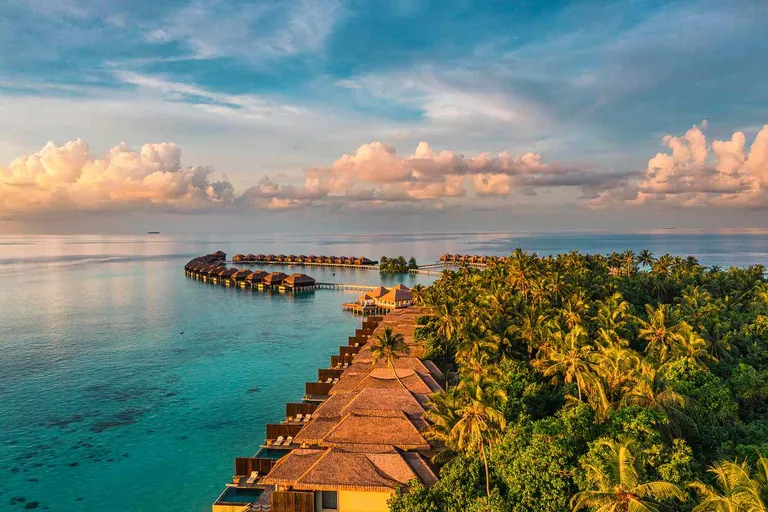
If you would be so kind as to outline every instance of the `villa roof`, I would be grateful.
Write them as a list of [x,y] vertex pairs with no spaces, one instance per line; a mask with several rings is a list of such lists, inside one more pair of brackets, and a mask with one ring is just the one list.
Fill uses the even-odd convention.
[[368,292],[363,293],[358,299],[358,303],[359,302],[374,300],[374,297]]
[[290,286],[301,285],[310,285],[316,283],[315,279],[305,274],[299,273],[295,273],[285,278],[284,283]]
[[[322,450],[296,450],[278,461],[270,474],[262,482],[266,484],[275,484],[292,485],[295,490],[345,490],[376,491],[396,489],[405,485],[411,480],[418,479],[430,486],[436,481],[436,476],[424,459],[419,454],[403,454],[391,447],[379,447],[378,451],[362,452],[333,448]],[[313,458],[316,458],[307,469],[302,471],[305,464]],[[295,457],[302,459],[298,464],[290,460]]]
[[377,299],[383,296],[389,292],[389,289],[386,288],[382,286],[380,286],[366,293],[370,294],[373,298]]
[[268,273],[262,270],[254,270],[250,275],[245,278],[248,280],[255,281],[259,281],[263,279],[267,274]]
[[401,410],[372,409],[363,411],[352,411],[345,416],[321,439],[320,444],[324,446],[340,446],[345,447],[350,444],[367,445],[371,444],[390,445],[406,450],[430,450],[430,445],[421,435],[418,428],[414,424]]
[[399,288],[392,288],[389,292],[377,299],[382,302],[391,303],[403,302],[411,300],[412,298],[410,290],[406,288],[405,289]]
[[263,277],[264,282],[268,284],[274,284],[283,282],[288,276],[282,272],[272,272]]

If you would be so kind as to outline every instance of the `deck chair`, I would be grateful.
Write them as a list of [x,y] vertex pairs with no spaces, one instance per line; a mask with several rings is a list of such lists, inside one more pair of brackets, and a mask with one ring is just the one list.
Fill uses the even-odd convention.
[[294,421],[295,421],[299,422],[303,420],[303,414],[300,413],[295,416]]
[[290,436],[285,440],[284,445],[287,446],[291,444],[292,444],[293,438],[293,436]]
[[258,479],[259,473],[258,471],[252,471],[250,475],[246,481],[246,483],[250,485],[256,483],[254,482]]
[[284,437],[282,436],[280,436],[274,441],[273,445],[275,446],[279,446],[283,443]]
[[310,414],[306,414],[304,417],[304,422],[308,422],[312,417],[312,416],[311,412]]

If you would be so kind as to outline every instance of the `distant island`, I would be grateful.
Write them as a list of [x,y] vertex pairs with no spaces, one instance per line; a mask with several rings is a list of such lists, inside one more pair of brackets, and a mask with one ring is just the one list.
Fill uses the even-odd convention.
[[161,233],[158,231],[151,231],[147,232],[147,235],[158,235]]

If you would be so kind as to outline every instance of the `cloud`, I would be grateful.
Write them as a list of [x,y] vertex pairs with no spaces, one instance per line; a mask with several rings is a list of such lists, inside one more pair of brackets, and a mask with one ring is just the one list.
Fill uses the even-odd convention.
[[192,50],[197,59],[209,59],[221,57],[237,57],[257,62],[321,51],[342,13],[342,6],[338,0],[301,0],[289,3],[275,2],[242,5],[216,0],[212,2],[196,1],[184,7],[160,24],[147,30],[144,38],[149,42],[163,44],[179,40]]
[[115,146],[101,160],[91,156],[87,142],[78,139],[59,146],[51,142],[34,154],[13,160],[7,168],[0,167],[0,209],[7,217],[29,213],[60,211],[139,210],[148,208],[166,211],[192,211],[231,207],[234,203],[233,186],[226,181],[210,181],[211,168],[181,166],[181,150],[173,143],[146,144],[138,151],[131,150],[125,142]]
[[665,136],[662,140],[671,152],[658,154],[649,160],[646,170],[624,184],[612,187],[595,195],[590,201],[593,206],[602,207],[618,202],[633,204],[662,203],[688,207],[715,206],[728,206],[762,208],[768,208],[768,125],[763,126],[748,149],[746,143],[746,135],[742,132],[735,132],[729,141],[714,140],[709,146],[703,130],[708,127],[705,121],[701,127],[695,125],[682,136]]

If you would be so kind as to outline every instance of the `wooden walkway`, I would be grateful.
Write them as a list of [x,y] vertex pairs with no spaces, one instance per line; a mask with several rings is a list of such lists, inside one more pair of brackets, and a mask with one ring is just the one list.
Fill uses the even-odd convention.
[[369,291],[374,289],[377,287],[374,285],[348,284],[341,283],[321,282],[315,282],[315,288],[322,289],[339,289],[361,291]]
[[378,265],[364,265],[348,264],[328,263],[306,262],[290,262],[268,261],[227,261],[226,264],[241,265],[248,265],[252,266],[259,265],[273,265],[296,266],[320,266],[340,268],[347,268],[365,270],[379,270]]

